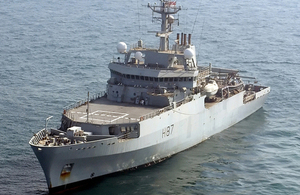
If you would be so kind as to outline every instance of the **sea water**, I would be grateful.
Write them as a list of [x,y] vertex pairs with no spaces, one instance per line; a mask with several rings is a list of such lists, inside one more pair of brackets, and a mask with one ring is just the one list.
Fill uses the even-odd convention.
[[[74,193],[82,195],[87,194],[264,194],[300,194],[300,142],[299,123],[300,93],[299,89],[300,65],[300,2],[296,0],[235,1],[231,0],[220,1],[214,0],[184,0],[176,2],[183,7],[179,14],[179,27],[177,20],[173,25],[174,33],[169,40],[173,44],[177,33],[192,33],[192,42],[197,48],[198,65],[207,66],[210,62],[214,66],[241,70],[241,75],[255,77],[259,84],[271,86],[271,93],[263,108],[241,122],[196,146],[154,166],[106,178],[91,187]],[[62,1],[14,0],[0,2],[0,126],[0,194],[48,194],[46,182],[42,169],[28,143],[34,133],[45,127],[45,118],[53,116],[48,125],[52,127],[59,127],[63,107],[86,98],[88,92],[92,94],[105,90],[105,86],[110,74],[107,66],[111,59],[118,56],[116,46],[118,42],[125,41],[129,47],[141,39],[147,47],[158,48],[159,39],[147,31],[160,31],[160,22],[151,19],[151,11],[145,6],[149,1],[123,1],[119,0],[103,1]]]

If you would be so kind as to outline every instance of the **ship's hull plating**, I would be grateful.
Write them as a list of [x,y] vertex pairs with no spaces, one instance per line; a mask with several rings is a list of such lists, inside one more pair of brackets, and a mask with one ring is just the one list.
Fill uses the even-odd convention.
[[[220,102],[207,109],[204,107],[204,97],[195,96],[193,100],[176,108],[149,119],[140,121],[140,137],[135,139],[121,140],[114,138],[67,146],[55,147],[43,147],[31,145],[44,171],[49,189],[56,189],[62,187],[66,187],[70,184],[89,179],[151,163],[155,163],[162,159],[182,151],[204,141],[209,137],[235,124],[261,108],[266,99],[270,89],[266,88],[260,92],[256,99],[245,104],[243,102],[244,91]],[[70,173],[65,175],[60,175],[65,164],[72,164],[72,169]]]

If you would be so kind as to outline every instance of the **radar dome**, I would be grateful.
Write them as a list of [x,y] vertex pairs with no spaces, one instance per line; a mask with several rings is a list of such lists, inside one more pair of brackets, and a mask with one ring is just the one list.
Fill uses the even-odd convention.
[[195,55],[193,50],[189,48],[185,50],[184,53],[184,58],[187,59],[191,60],[194,56]]
[[119,42],[117,45],[117,49],[119,53],[126,53],[127,47],[126,43],[122,42]]
[[174,16],[170,15],[168,17],[168,23],[172,24],[173,22],[174,24]]
[[135,54],[135,58],[140,61],[143,61],[143,54],[140,52],[136,52]]

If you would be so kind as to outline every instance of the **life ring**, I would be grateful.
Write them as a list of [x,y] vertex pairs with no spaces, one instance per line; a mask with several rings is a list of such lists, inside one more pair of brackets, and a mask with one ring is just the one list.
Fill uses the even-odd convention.
[[143,121],[145,119],[142,117],[140,117],[140,121]]

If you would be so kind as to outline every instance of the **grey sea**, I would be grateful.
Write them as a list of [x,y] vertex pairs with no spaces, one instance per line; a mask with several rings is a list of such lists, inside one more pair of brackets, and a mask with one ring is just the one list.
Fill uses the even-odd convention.
[[[175,33],[192,33],[192,43],[196,45],[199,66],[211,64],[216,67],[239,69],[244,76],[256,77],[257,82],[271,87],[271,93],[265,105],[255,113],[241,122],[194,147],[178,154],[163,162],[150,167],[108,177],[87,188],[73,193],[78,195],[93,194],[275,194],[300,194],[300,130],[299,126],[300,90],[300,0],[267,0],[261,1],[245,0],[241,1],[227,0],[222,1],[212,0],[178,0],[176,5],[181,5],[183,9],[180,13],[179,26],[174,25],[174,33],[171,42],[176,38]],[[129,46],[142,39],[147,47],[157,48],[159,41],[152,32],[160,29],[159,23],[151,18],[151,11],[146,7],[148,1],[119,0],[101,1],[91,0],[87,1],[59,0],[46,1],[30,0],[2,0],[0,4],[0,186],[0,194],[49,194],[43,172],[28,143],[32,135],[44,127],[46,117],[53,116],[47,126],[58,127],[63,108],[86,97],[88,92],[93,94],[106,89],[106,83],[110,74],[107,66],[112,58],[117,56],[116,44],[122,40]]]

